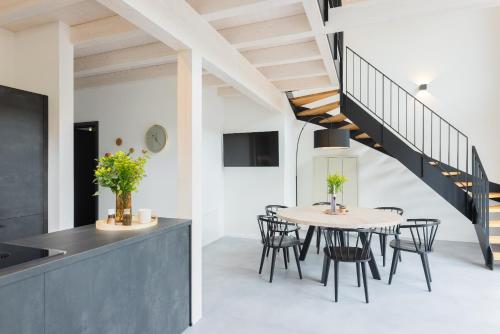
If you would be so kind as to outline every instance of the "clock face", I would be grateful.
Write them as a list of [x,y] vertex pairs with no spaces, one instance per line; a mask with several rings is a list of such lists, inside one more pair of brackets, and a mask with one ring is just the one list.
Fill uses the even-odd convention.
[[146,134],[145,141],[146,139],[146,145],[149,151],[156,153],[160,152],[165,146],[168,138],[167,133],[165,128],[159,125],[154,125],[149,128]]

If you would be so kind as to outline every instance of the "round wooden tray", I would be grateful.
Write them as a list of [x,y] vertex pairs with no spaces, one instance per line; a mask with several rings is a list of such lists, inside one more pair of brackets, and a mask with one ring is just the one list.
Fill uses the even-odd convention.
[[96,229],[106,231],[122,231],[139,230],[149,228],[154,226],[158,224],[158,218],[153,216],[151,222],[142,224],[139,223],[137,216],[133,216],[132,225],[112,224],[108,224],[106,220],[100,220],[96,221]]
[[329,215],[345,215],[349,212],[348,210],[341,213],[340,211],[332,212],[331,209],[327,209],[322,212]]

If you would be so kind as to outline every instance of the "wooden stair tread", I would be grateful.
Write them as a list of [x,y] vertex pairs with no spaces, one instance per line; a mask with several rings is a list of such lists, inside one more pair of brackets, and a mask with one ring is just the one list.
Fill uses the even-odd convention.
[[444,171],[441,173],[445,176],[457,176],[461,174],[461,172],[457,171]]
[[499,213],[500,211],[500,205],[493,205],[489,207],[489,211],[493,213]]
[[374,146],[374,148],[379,148],[383,146],[377,143],[375,143]]
[[458,181],[454,183],[456,184],[454,185],[456,185],[461,188],[470,187],[472,186],[472,182],[471,181],[467,182],[463,181]]
[[436,161],[429,161],[429,164],[434,166],[438,165],[438,162]]
[[500,261],[500,252],[493,252],[493,257],[494,261]]
[[366,133],[361,133],[363,134],[356,135],[355,138],[358,139],[368,139],[371,137]]
[[355,131],[360,129],[356,124],[352,123],[345,125],[341,127],[338,128],[340,129],[344,129],[351,130]]
[[496,198],[500,198],[500,192],[490,192],[489,194],[489,198],[491,199]]
[[500,244],[500,236],[490,236],[489,239],[490,243],[496,244]]
[[490,220],[489,223],[489,227],[492,228],[496,228],[500,227],[500,220]]
[[338,114],[321,120],[320,123],[336,123],[341,122],[347,119],[347,118],[348,117],[343,114]]
[[338,108],[340,105],[340,101],[336,101],[332,103],[331,103],[318,107],[302,111],[297,113],[298,116],[310,116],[321,115],[325,114],[334,109]]
[[336,90],[333,90],[302,96],[294,98],[291,99],[291,102],[296,106],[301,106],[320,100],[328,97],[337,95],[339,93],[339,89],[334,89]]

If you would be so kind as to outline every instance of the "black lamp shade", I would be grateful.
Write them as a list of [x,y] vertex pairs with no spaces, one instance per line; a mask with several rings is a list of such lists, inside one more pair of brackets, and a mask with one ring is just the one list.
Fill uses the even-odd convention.
[[350,130],[344,129],[333,129],[326,129],[318,130],[314,131],[314,148],[350,148]]

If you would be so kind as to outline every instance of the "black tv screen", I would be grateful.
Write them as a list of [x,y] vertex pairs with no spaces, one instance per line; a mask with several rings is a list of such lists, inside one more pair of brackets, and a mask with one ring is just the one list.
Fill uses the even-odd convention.
[[278,131],[272,131],[268,132],[237,133],[225,134],[223,135],[224,163],[224,167],[275,167],[279,166],[279,150]]

